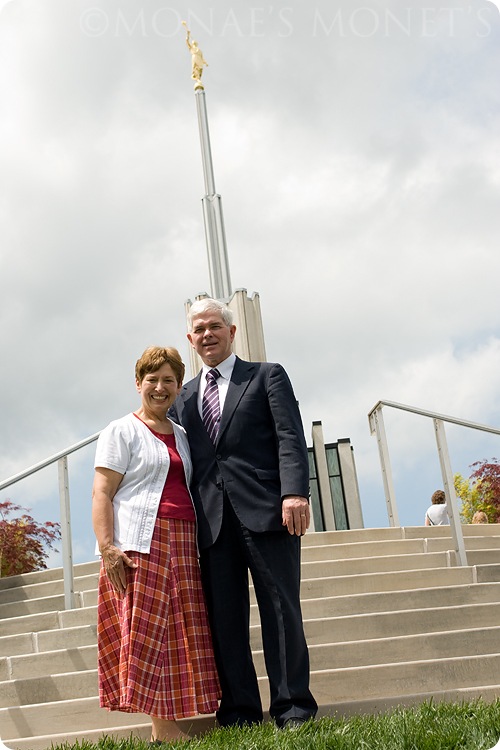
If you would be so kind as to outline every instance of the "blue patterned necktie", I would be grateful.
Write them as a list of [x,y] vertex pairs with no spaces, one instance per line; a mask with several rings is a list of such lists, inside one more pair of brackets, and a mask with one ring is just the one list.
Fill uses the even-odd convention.
[[202,401],[202,420],[205,427],[212,442],[215,443],[219,429],[220,413],[220,407],[217,380],[220,376],[218,369],[212,369],[205,374],[207,382]]

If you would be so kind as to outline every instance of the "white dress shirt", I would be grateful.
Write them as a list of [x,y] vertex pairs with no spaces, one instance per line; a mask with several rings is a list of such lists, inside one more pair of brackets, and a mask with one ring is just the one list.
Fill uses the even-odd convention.
[[220,411],[222,413],[229,384],[236,359],[236,355],[232,352],[228,358],[215,367],[211,367],[204,364],[202,370],[200,383],[200,387],[198,395],[198,408],[201,417],[202,415],[202,402],[205,389],[207,384],[206,375],[210,370],[215,369],[219,370],[220,376],[217,381],[219,397]]

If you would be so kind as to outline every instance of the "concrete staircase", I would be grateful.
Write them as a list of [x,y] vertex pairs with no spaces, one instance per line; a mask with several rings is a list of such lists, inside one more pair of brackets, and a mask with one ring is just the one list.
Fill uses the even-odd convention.
[[[410,705],[432,698],[439,700],[495,699],[500,696],[500,526],[464,526],[469,567],[456,567],[449,527],[371,529],[307,534],[303,541],[302,603],[305,628],[310,649],[312,689],[320,705],[320,714],[374,712],[398,705]],[[75,565],[76,609],[65,611],[60,568],[0,580],[0,737],[9,748],[43,750],[57,744],[85,739],[94,742],[104,734],[122,737],[132,735],[149,738],[149,718],[136,714],[110,713],[98,707],[96,661],[96,607],[98,562]],[[251,638],[265,706],[268,699],[256,605],[252,607]],[[185,731],[196,733],[214,725],[213,716],[183,722]]]

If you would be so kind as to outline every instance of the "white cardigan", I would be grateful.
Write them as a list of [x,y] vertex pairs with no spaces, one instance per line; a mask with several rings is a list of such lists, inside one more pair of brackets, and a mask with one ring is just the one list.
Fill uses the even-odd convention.
[[[169,469],[170,459],[167,446],[138,418],[131,413],[110,423],[101,433],[98,439],[94,467],[107,468],[124,475],[113,500],[114,520],[114,544],[123,551],[129,550],[144,553],[149,552],[159,504]],[[189,488],[192,474],[192,467],[187,437],[183,428],[172,422],[176,446],[183,463],[187,487]]]

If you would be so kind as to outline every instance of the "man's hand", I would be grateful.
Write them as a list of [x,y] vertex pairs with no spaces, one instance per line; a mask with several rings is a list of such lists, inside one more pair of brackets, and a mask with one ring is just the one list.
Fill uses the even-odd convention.
[[114,545],[110,544],[100,550],[103,561],[105,570],[110,582],[117,593],[121,594],[125,592],[126,585],[125,566],[133,568],[138,568],[137,564],[123,552]]
[[310,509],[308,501],[306,497],[288,495],[283,498],[282,505],[282,520],[283,526],[286,526],[290,534],[300,536],[304,535],[310,524]]

